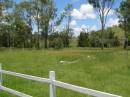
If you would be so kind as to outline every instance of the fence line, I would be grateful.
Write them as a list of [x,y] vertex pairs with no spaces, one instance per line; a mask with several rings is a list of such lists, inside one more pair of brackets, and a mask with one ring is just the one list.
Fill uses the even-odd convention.
[[[49,79],[45,78],[38,77],[24,74],[14,72],[10,71],[2,70],[1,66],[0,69],[1,67],[0,74],[0,75],[5,74],[14,76],[26,79],[35,81],[49,84],[50,86],[50,97],[56,97],[56,87],[59,87],[70,90],[81,93],[96,97],[122,97],[117,95],[112,94],[99,91],[95,90],[82,87],[70,84],[55,80],[55,73],[54,71],[50,71],[49,74]],[[11,93],[16,94],[20,94],[19,92],[15,91],[9,89],[4,87],[3,91],[4,90]],[[30,96],[19,96],[22,97],[32,97]],[[2,84],[2,82],[0,87],[3,88]],[[1,83],[2,81],[2,75],[1,77]],[[12,91],[14,92],[11,92]]]

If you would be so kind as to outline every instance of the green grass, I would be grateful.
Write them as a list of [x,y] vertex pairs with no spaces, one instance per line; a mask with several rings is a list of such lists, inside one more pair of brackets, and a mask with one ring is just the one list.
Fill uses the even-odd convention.
[[[21,49],[13,50],[1,50],[0,53],[0,61],[3,65],[3,69],[31,75],[43,77],[47,77],[48,79],[48,72],[54,70],[56,73],[56,79],[65,82],[81,86],[98,90],[115,94],[120,95],[124,97],[129,97],[130,89],[130,68],[128,68],[128,62],[126,54],[126,51],[117,48],[115,49],[104,49],[106,50],[102,51],[99,49],[94,49],[90,50],[86,48],[85,49],[79,48],[78,49],[74,48],[73,49],[53,50],[19,50]],[[4,75],[3,85],[10,88],[32,95],[34,97],[49,97],[49,89],[47,84],[40,83],[27,80],[15,77]],[[57,97],[92,97],[86,95],[59,88],[57,88]],[[0,91],[0,97],[15,97],[17,96]],[[58,61],[62,61],[60,60],[67,61],[73,61],[77,60],[76,63],[70,64],[62,64]],[[130,56],[130,51],[129,54]]]

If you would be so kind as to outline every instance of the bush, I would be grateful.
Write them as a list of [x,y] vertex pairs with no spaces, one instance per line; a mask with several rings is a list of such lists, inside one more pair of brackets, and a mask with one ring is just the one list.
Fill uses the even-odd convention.
[[61,38],[56,38],[53,40],[54,48],[57,49],[63,48],[63,42]]
[[61,38],[60,37],[56,37],[54,38],[49,40],[49,47],[57,49],[63,48],[63,42]]

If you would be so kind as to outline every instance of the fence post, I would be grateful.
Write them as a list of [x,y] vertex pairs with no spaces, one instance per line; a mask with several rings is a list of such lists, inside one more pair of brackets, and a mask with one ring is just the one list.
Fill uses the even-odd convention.
[[53,80],[55,80],[55,72],[54,71],[50,71],[49,73],[50,85],[50,97],[56,97],[56,88],[53,84]]
[[2,64],[0,62],[0,87],[2,84],[2,70],[1,72],[2,68]]

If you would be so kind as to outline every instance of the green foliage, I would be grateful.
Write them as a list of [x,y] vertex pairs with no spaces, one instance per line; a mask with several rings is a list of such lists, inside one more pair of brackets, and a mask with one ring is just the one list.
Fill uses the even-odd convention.
[[89,34],[84,32],[81,32],[78,38],[78,46],[81,47],[88,47],[89,45]]
[[60,33],[60,36],[63,42],[63,46],[64,48],[68,48],[70,44],[71,34],[72,33],[68,33],[67,30],[64,30],[64,31]]
[[67,30],[64,31],[59,33],[55,32],[57,33],[53,33],[49,35],[49,47],[58,48],[64,48],[62,47],[67,48],[68,48],[70,44],[70,40],[71,38],[70,34],[65,31]]
[[[120,23],[120,27],[124,29],[125,34],[125,38],[128,39],[129,39],[130,29],[129,31],[130,25],[130,10],[129,12],[130,8],[129,5],[130,7],[130,1],[129,0],[126,0],[122,1],[122,2],[120,6],[117,11],[119,13]],[[127,46],[127,40],[125,40],[124,47],[125,50]],[[129,44],[129,43],[128,42],[128,44]]]
[[53,42],[54,48],[58,49],[63,48],[63,43],[61,38],[59,37],[57,38],[55,38]]
[[100,39],[100,32],[91,32],[90,37],[89,35],[90,45],[92,47],[100,47],[101,46]]
[[59,33],[51,33],[53,34],[49,35],[49,47],[50,47],[54,48],[59,49],[63,47],[63,43],[61,37],[59,37]]
[[[94,31],[89,33],[81,32],[78,38],[78,46],[81,47],[100,47],[101,45],[101,33],[100,35],[101,31],[95,31],[94,33]],[[113,28],[108,28],[107,30],[106,28],[103,38],[104,47],[116,47],[121,45],[121,42],[120,41],[119,36],[115,35],[117,34],[114,34],[118,32],[114,32]]]
[[130,7],[129,8],[130,4],[130,1],[129,0],[125,0],[124,2],[123,0],[118,10],[116,11],[120,14],[119,15],[121,26],[124,30],[129,31],[130,23],[129,24],[130,20],[130,15],[129,17],[130,11],[129,13]]

